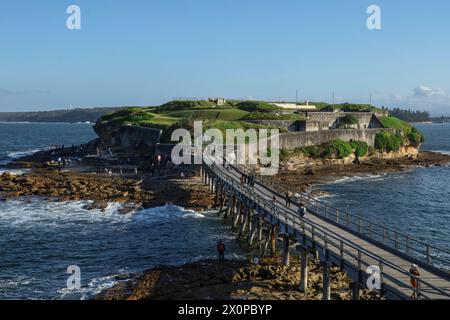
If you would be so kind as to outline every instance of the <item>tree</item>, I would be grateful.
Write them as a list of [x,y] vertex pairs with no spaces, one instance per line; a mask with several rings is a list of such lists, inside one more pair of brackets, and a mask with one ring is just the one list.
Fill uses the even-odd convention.
[[340,119],[340,125],[342,125],[346,128],[347,128],[353,125],[357,125],[359,123],[358,118],[354,115],[350,114],[345,116]]

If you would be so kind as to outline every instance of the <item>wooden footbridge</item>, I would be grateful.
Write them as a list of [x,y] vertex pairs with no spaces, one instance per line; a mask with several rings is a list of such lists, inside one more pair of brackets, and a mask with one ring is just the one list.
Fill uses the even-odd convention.
[[[308,258],[313,257],[320,259],[323,265],[323,299],[329,300],[331,295],[331,285],[330,268],[335,265],[346,271],[352,282],[352,299],[359,299],[360,291],[371,284],[388,299],[409,299],[413,291],[410,282],[411,276],[409,272],[410,266],[414,263],[419,265],[421,276],[417,278],[418,284],[416,291],[417,299],[450,299],[450,273],[444,269],[450,266],[450,252],[420,241],[389,228],[339,210],[306,194],[299,194],[287,207],[284,196],[280,191],[280,186],[272,186],[264,181],[258,180],[252,187],[239,182],[244,170],[236,166],[208,165],[204,163],[201,168],[201,176],[204,182],[216,196],[216,203],[224,217],[241,236],[245,236],[250,247],[259,248],[261,256],[269,252],[275,255],[278,239],[284,243],[282,253],[284,262],[287,266],[293,249],[300,255],[301,265],[299,288],[306,293],[308,278]],[[303,219],[298,213],[300,203],[304,204],[308,212]]]

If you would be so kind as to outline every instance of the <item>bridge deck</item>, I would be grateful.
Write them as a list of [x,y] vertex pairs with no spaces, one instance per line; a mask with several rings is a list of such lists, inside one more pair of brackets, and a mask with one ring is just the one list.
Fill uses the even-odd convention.
[[[379,260],[372,256],[378,257],[390,263],[390,265],[385,264],[382,266],[383,280],[383,285],[388,286],[400,298],[408,298],[412,292],[408,270],[413,262],[407,259],[400,254],[396,254],[389,250],[376,245],[336,225],[331,223],[312,213],[308,213],[304,220],[312,225],[316,226],[330,234],[334,235],[338,238],[350,243],[356,247],[346,247],[344,260],[349,264],[358,265],[358,251],[370,252],[371,256],[365,255],[363,259],[364,263],[359,265],[363,269],[371,265],[379,265]],[[288,216],[285,225],[290,230],[298,229],[298,224],[291,221],[301,221],[297,214],[298,207],[296,203],[292,203],[289,209],[285,204],[285,199],[279,196],[279,194],[258,182],[251,190],[266,201],[272,201],[274,195],[277,201],[276,206],[277,215],[281,222]],[[431,299],[446,299],[450,298],[450,281],[445,277],[431,270],[421,269],[421,294],[425,297]],[[229,166],[226,171],[223,166],[215,166],[213,170],[233,180],[237,188],[247,189],[239,184],[241,174],[236,168]],[[333,246],[324,245],[337,256],[342,255],[337,245]],[[305,231],[305,234],[310,237],[314,237],[310,231]],[[441,293],[431,286],[441,289]]]

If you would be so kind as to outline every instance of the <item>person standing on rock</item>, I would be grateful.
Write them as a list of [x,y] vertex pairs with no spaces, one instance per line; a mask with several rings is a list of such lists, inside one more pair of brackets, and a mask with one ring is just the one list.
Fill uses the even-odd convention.
[[219,261],[223,262],[224,260],[225,245],[223,241],[224,240],[220,240],[217,246],[217,248],[219,255]]

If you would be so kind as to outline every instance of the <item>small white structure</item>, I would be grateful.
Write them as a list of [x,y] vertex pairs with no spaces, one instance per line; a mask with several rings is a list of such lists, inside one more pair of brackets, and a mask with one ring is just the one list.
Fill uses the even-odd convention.
[[298,110],[317,110],[317,107],[314,105],[310,105],[308,100],[307,102],[306,100],[306,104],[292,103],[276,102],[271,104],[283,109],[295,111]]

